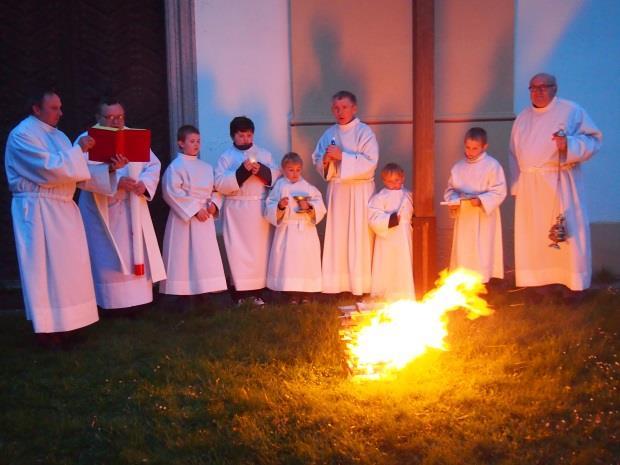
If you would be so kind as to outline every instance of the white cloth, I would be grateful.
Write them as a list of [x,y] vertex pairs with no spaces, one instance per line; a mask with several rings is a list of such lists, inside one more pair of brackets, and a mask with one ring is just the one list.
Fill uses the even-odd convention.
[[[98,305],[105,309],[125,308],[148,303],[153,300],[152,283],[163,280],[166,276],[162,258],[147,204],[155,194],[159,180],[161,165],[159,160],[151,150],[149,163],[144,161],[138,180],[144,182],[148,195],[140,196],[140,218],[144,242],[145,274],[140,276],[133,275],[133,258],[130,201],[129,194],[124,190],[118,190],[112,195],[104,195],[87,192],[80,192],[79,206],[85,226]],[[129,165],[117,170],[117,180],[128,175]],[[98,162],[89,162],[89,165],[96,165]]]
[[[513,125],[510,144],[511,194],[516,195],[515,210],[515,257],[516,285],[521,286],[537,286],[557,283],[562,284],[573,290],[582,290],[588,288],[591,282],[591,252],[589,222],[585,203],[581,164],[593,156],[600,147],[603,135],[584,110],[577,104],[557,97],[545,108],[528,107],[519,114]],[[567,241],[560,243],[560,250],[549,247],[548,232],[560,212],[566,217]],[[560,182],[558,187],[558,151],[551,135],[562,128],[567,134],[568,151],[560,172]]]
[[[282,176],[276,183],[266,201],[265,216],[268,221],[276,227],[270,253],[267,277],[267,288],[278,291],[317,292],[322,291],[321,260],[321,255],[320,243],[316,226],[325,216],[326,210],[319,190],[303,179],[297,182],[292,183]],[[313,208],[313,213],[297,213],[298,206],[294,195],[302,195],[311,197],[308,201]],[[284,211],[278,210],[278,202],[285,197],[290,200]]]
[[492,277],[504,279],[501,217],[499,208],[506,196],[507,190],[504,172],[499,162],[485,152],[473,161],[465,159],[459,161],[452,167],[447,187],[444,193],[444,200],[451,201],[463,198],[478,197],[483,205],[479,207],[472,206],[470,201],[463,200],[460,204],[454,226],[450,267],[451,271],[460,267],[475,271],[481,274],[485,283]]
[[271,224],[263,217],[263,210],[268,188],[258,176],[252,175],[239,187],[235,172],[245,160],[251,158],[270,168],[273,185],[279,175],[279,171],[273,162],[271,153],[253,144],[249,150],[242,151],[232,146],[220,155],[215,171],[215,189],[226,197],[222,211],[224,243],[235,289],[239,291],[261,289],[265,287],[272,232]]
[[[389,300],[408,299],[415,300],[415,294],[413,272],[412,229],[413,204],[411,192],[406,189],[391,190],[384,188],[372,196],[369,202],[369,224],[376,235],[375,239],[372,266],[372,281],[371,296]],[[400,216],[399,224],[391,228],[388,227],[390,218],[393,212]]]
[[[356,118],[346,125],[334,125],[326,130],[319,140],[312,156],[313,163],[321,176],[328,181],[327,196],[327,217],[323,255],[323,292],[328,293],[351,292],[357,296],[371,291],[371,266],[374,235],[368,224],[368,202],[374,191],[374,176],[379,156],[378,144],[375,135],[367,125]],[[332,141],[343,150],[342,161],[330,163],[327,174],[324,173],[322,162],[323,155]]]
[[194,216],[199,210],[208,206],[210,202],[216,205],[219,211],[222,207],[222,195],[213,191],[214,175],[212,166],[195,156],[178,154],[163,174],[162,187],[163,198],[170,207],[164,238],[163,249],[164,261],[168,278],[160,283],[160,292],[165,294],[184,295],[192,295],[220,291],[227,289],[224,271],[216,236],[213,216],[203,222]]
[[32,320],[34,332],[45,333],[71,331],[91,324],[98,320],[98,316],[85,234],[79,210],[73,200],[76,184],[81,181],[80,188],[97,190],[110,193],[115,189],[115,175],[108,173],[108,165],[91,166],[87,164],[79,147],[73,147],[64,133],[30,115],[16,126],[8,136],[5,155],[5,166],[9,188],[13,195],[11,211],[27,319]]

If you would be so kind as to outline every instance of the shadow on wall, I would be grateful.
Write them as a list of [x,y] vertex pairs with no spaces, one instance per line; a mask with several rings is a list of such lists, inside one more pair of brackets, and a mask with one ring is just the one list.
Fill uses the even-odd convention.
[[235,93],[239,89],[231,88],[218,88],[215,81],[208,73],[199,71],[197,79],[200,83],[199,90],[199,116],[201,135],[201,159],[205,160],[215,168],[219,155],[232,144],[229,132],[229,123],[235,116],[248,116],[254,123],[256,128],[255,135],[255,143],[259,146],[268,150],[272,153],[274,160],[278,165],[283,155],[275,148],[280,145],[270,129],[272,125],[266,104],[267,98],[260,99],[261,95],[242,101],[237,105],[238,110],[224,109],[218,102],[218,98],[227,93]]

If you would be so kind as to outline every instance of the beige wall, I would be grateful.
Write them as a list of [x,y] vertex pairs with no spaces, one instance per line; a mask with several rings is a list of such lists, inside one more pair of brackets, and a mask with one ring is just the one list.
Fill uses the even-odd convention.
[[359,116],[363,121],[370,123],[378,138],[380,147],[379,167],[391,160],[402,163],[411,179],[412,132],[411,128],[412,106],[412,40],[410,0],[387,0],[380,2],[369,0],[317,0],[313,1],[291,0],[291,52],[293,112],[292,117],[291,142],[292,150],[299,152],[306,162],[304,174],[308,180],[324,191],[325,185],[310,167],[310,156],[320,135],[333,122],[330,110],[331,96],[338,90],[350,90],[358,96]]
[[[513,94],[514,0],[435,0],[435,126],[435,199],[438,235],[438,269],[448,266],[453,222],[448,216],[446,207],[439,206],[452,165],[463,156],[463,136],[468,127],[477,126],[485,128],[489,135],[489,153],[499,160],[507,174],[508,141],[513,117]],[[512,228],[513,206],[512,199],[508,199],[501,207],[504,230],[505,263],[509,268],[513,265]]]

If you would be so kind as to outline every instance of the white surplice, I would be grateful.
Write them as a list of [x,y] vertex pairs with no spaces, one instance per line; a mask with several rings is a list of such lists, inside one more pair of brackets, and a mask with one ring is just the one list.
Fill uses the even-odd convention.
[[[592,270],[589,221],[585,203],[581,164],[593,156],[599,150],[602,140],[602,133],[583,109],[573,102],[555,97],[547,107],[537,108],[531,106],[520,113],[513,124],[510,147],[511,194],[516,195],[515,210],[515,266],[517,286],[537,286],[557,283],[562,284],[573,290],[582,290],[590,287]],[[548,236],[550,228],[560,213],[566,217],[567,241],[560,243],[560,250],[548,246],[551,242]],[[558,165],[559,153],[551,135],[560,129],[566,131],[568,148],[565,160],[561,161],[558,184]]]
[[[144,246],[145,275],[139,276],[133,274],[133,258],[130,201],[129,193],[124,190],[118,190],[112,195],[104,195],[88,192],[80,192],[79,205],[87,236],[90,256],[97,300],[97,304],[104,309],[114,309],[125,308],[148,303],[153,300],[153,283],[165,279],[166,274],[147,202],[151,200],[155,194],[159,180],[161,165],[159,160],[151,150],[149,162],[141,162],[142,168],[137,181],[142,181],[146,187],[146,194],[140,197],[140,217]],[[117,171],[117,179],[128,176],[129,164]],[[88,162],[92,165],[98,162]]]
[[263,215],[263,210],[268,188],[258,176],[252,175],[239,187],[235,172],[246,159],[254,159],[269,168],[271,173],[271,186],[276,180],[280,173],[273,162],[271,152],[254,145],[244,152],[232,146],[220,155],[215,171],[215,189],[226,197],[222,211],[224,243],[235,289],[239,291],[261,289],[265,287],[272,232],[272,227]]
[[[267,277],[267,287],[277,291],[318,292],[322,291],[321,258],[320,243],[316,227],[325,215],[326,211],[321,194],[318,189],[302,179],[292,184],[288,179],[281,177],[276,183],[266,201],[265,216],[268,221],[276,227],[270,253]],[[311,197],[308,201],[313,208],[312,213],[298,212],[298,204],[294,198],[297,194]],[[285,197],[289,199],[288,205],[283,211],[278,209],[278,202]]]
[[499,208],[507,193],[506,182],[503,169],[498,161],[484,152],[476,159],[472,161],[465,159],[459,161],[452,167],[447,188],[444,193],[444,201],[452,201],[464,198],[478,197],[483,205],[479,207],[472,206],[469,200],[461,200],[454,226],[450,265],[450,269],[465,268],[480,273],[485,283],[492,277],[504,279],[501,217]]
[[78,181],[80,188],[112,193],[116,185],[116,175],[108,173],[108,165],[90,166],[86,163],[80,147],[72,147],[66,134],[30,115],[10,132],[7,142],[5,156],[5,166],[9,188],[13,195],[11,210],[26,314],[37,333],[65,332],[89,325],[97,321],[98,317],[85,233],[79,210],[72,198]]
[[[414,280],[413,275],[412,227],[413,205],[411,192],[406,189],[390,189],[384,188],[372,196],[369,202],[369,223],[376,236],[375,237],[372,267],[372,283],[371,296],[391,300],[408,299],[415,300]],[[393,212],[400,216],[399,224],[389,229],[389,221]]]
[[166,170],[162,179],[162,188],[163,198],[170,207],[165,233],[163,247],[164,261],[168,278],[160,283],[160,292],[165,294],[184,295],[192,295],[225,290],[227,286],[222,262],[216,236],[214,217],[210,216],[206,221],[200,221],[194,216],[200,209],[208,207],[211,202],[216,205],[219,211],[222,207],[222,195],[213,191],[214,177],[212,166],[195,156],[190,156],[179,153]]
[[[322,267],[323,271],[323,292],[328,293],[350,292],[356,295],[371,292],[371,268],[374,234],[368,224],[368,202],[374,191],[374,176],[379,156],[379,149],[375,135],[367,125],[356,118],[346,125],[334,125],[326,130],[319,140],[312,156],[313,164],[322,177],[328,182],[327,195],[327,215]],[[322,162],[323,155],[332,141],[342,149],[342,160],[330,163],[325,174]]]

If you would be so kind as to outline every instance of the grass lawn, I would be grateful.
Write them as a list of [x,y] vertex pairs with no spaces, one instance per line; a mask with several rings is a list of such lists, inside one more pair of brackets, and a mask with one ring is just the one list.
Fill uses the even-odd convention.
[[46,351],[33,345],[31,326],[19,312],[0,312],[0,348],[3,357],[0,372],[0,464],[313,464],[620,464],[620,294],[602,290],[575,309],[545,301],[525,306],[518,291],[491,298],[495,314],[470,322],[461,311],[450,314],[449,352],[433,351],[414,361],[393,380],[355,383],[345,373],[335,304],[302,306],[268,305],[264,310],[236,309],[222,306],[211,316],[202,307],[179,315],[163,305],[135,319],[105,319],[87,330],[88,340],[71,351]]

